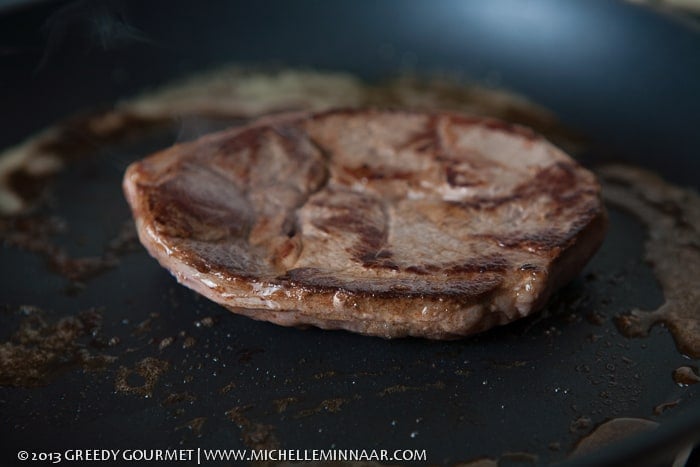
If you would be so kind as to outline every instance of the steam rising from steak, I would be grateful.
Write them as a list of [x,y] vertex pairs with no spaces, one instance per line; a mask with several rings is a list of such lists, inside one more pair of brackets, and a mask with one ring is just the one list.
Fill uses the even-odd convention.
[[82,155],[93,154],[95,147],[130,138],[161,125],[169,125],[173,119],[178,121],[206,119],[246,120],[275,112],[295,110],[317,111],[338,107],[373,107],[442,108],[505,119],[531,126],[566,147],[575,147],[578,141],[571,132],[561,127],[552,113],[520,96],[501,90],[495,90],[444,78],[418,79],[399,77],[378,85],[368,85],[350,74],[290,69],[272,73],[252,70],[233,65],[204,72],[121,102],[107,111],[90,112],[61,121],[19,145],[0,152],[0,215],[16,215],[32,210],[42,198],[51,176]]
[[134,214],[142,243],[180,282],[238,313],[284,325],[312,325],[328,329],[342,329],[390,338],[409,335],[443,339],[471,334],[523,317],[542,307],[553,291],[573,278],[603,241],[606,219],[596,178],[551,144],[524,128],[494,120],[444,112],[347,110],[312,114],[296,113],[263,118],[252,125],[206,136],[194,142],[173,147],[128,167],[123,188]]

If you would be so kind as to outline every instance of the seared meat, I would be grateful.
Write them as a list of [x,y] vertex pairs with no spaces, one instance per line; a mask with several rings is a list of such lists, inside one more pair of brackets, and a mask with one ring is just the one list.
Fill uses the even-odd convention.
[[251,125],[214,134],[164,150],[128,167],[123,186],[135,217],[141,242],[180,282],[237,313],[287,326],[312,325],[327,329],[342,329],[390,338],[408,335],[444,339],[471,334],[524,317],[543,306],[553,291],[573,278],[601,244],[607,222],[596,177],[555,147],[528,129],[495,120],[443,112],[339,110],[313,114],[299,113],[264,118]]

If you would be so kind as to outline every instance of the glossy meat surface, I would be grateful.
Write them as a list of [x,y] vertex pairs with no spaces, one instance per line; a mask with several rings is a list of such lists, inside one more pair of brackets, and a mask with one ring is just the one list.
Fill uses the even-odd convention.
[[385,337],[416,336],[445,339],[471,334],[526,316],[542,307],[553,291],[573,278],[601,244],[607,220],[595,177],[554,146],[527,129],[495,120],[442,112],[363,110],[337,110],[314,114],[300,113],[266,117],[248,126],[206,136],[194,142],[175,146],[129,166],[123,183],[135,217],[141,242],[180,282],[238,313],[284,325],[342,329]]

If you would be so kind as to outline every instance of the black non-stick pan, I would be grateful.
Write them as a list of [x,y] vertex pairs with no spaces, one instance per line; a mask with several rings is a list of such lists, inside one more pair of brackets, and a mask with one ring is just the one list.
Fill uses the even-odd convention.
[[[39,205],[28,215],[3,219],[3,245],[0,255],[0,367],[1,465],[45,465],[51,460],[21,461],[17,453],[64,453],[68,449],[348,449],[425,450],[427,464],[459,463],[487,457],[504,465],[563,463],[597,465],[669,465],[700,440],[700,399],[697,385],[680,385],[672,378],[675,368],[696,366],[698,361],[683,355],[666,328],[656,325],[646,337],[624,337],[615,320],[633,308],[652,310],[664,302],[663,292],[643,250],[649,229],[631,214],[610,204],[610,228],[603,247],[578,278],[562,290],[541,314],[478,336],[447,343],[413,339],[384,340],[339,332],[283,328],[237,316],[179,286],[130,236],[130,215],[120,188],[125,164],[178,141],[181,121],[108,142],[98,141],[42,186]],[[106,108],[123,98],[197,71],[229,63],[275,68],[300,67],[346,71],[373,83],[404,73],[428,76],[439,73],[517,92],[550,109],[577,138],[582,163],[595,167],[615,160],[644,167],[679,185],[699,188],[700,160],[700,36],[696,19],[628,3],[548,0],[432,1],[278,1],[253,2],[117,1],[38,3],[8,7],[0,17],[0,147],[7,148],[61,119],[92,109]],[[637,418],[621,429],[628,438],[602,437],[609,443],[581,458],[570,454],[606,421]],[[69,257],[102,256],[102,266],[68,264],[55,257],[59,248]],[[19,360],[18,345],[33,351]],[[231,122],[215,121],[206,128],[222,127]],[[23,241],[8,237],[24,231]]]

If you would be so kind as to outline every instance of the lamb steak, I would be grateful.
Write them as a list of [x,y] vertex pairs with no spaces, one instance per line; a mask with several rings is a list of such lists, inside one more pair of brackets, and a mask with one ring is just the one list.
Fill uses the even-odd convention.
[[176,145],[130,165],[123,184],[143,245],[178,281],[234,312],[286,326],[315,326],[326,329],[341,329],[388,338],[407,336],[447,339],[476,333],[526,316],[543,307],[553,291],[574,278],[603,241],[607,219],[596,177],[560,150],[527,128],[492,119],[446,112],[366,109],[344,109],[313,113],[290,113],[262,118],[246,126],[211,134],[192,142]]

